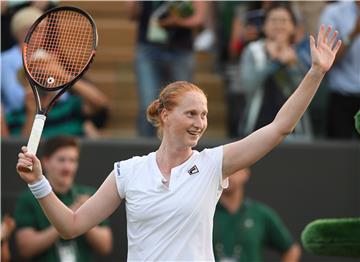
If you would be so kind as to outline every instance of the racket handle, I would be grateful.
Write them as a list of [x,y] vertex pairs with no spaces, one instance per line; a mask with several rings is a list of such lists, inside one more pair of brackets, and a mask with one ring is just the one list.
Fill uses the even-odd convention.
[[35,155],[37,151],[43,129],[46,118],[46,116],[41,114],[36,114],[35,117],[31,132],[28,142],[27,147],[29,152]]

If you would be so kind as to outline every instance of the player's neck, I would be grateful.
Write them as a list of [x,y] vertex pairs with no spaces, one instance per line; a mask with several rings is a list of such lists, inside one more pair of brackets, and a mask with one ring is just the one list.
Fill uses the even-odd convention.
[[156,152],[156,159],[158,166],[162,169],[166,170],[171,171],[171,169],[182,164],[190,158],[193,152],[194,151],[190,148],[184,148],[178,149],[180,148],[167,147],[162,144]]

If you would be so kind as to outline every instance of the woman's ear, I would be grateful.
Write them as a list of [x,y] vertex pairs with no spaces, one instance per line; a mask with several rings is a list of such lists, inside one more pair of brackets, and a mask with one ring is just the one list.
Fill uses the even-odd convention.
[[166,122],[168,118],[169,113],[167,109],[165,108],[163,108],[160,114],[160,118],[163,123],[167,123]]

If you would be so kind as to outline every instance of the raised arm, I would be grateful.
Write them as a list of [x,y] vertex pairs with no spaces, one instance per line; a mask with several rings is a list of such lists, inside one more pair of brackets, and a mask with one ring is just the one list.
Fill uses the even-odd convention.
[[260,159],[270,151],[284,139],[289,134],[293,131],[297,123],[303,115],[315,94],[325,74],[333,64],[336,54],[341,45],[341,40],[336,41],[338,31],[332,32],[331,26],[328,26],[326,30],[324,24],[320,28],[316,42],[313,36],[310,36],[311,55],[312,59],[312,65],[299,86],[282,107],[279,111],[272,123],[254,132],[243,139],[233,143],[228,144],[224,146],[223,173],[223,177],[225,178],[239,170],[250,166]]
[[[45,214],[49,220],[64,239],[68,239],[76,237],[88,231],[109,216],[118,207],[121,202],[121,199],[117,191],[114,174],[112,172],[104,182],[95,194],[86,201],[80,208],[75,211],[73,211],[61,202],[53,192],[38,200]],[[19,174],[23,180],[29,184],[33,184],[41,180],[42,176],[42,169],[39,159],[35,156],[27,152],[27,148],[23,146],[22,151],[24,152],[19,153],[19,159],[16,167]],[[32,164],[33,168],[32,171],[24,171],[26,166],[31,166]]]

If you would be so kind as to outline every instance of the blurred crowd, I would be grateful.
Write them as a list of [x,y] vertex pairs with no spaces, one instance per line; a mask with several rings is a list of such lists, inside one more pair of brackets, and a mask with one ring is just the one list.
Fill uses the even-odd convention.
[[[309,45],[309,34],[315,34],[318,27],[322,23],[331,25],[340,32],[339,36],[343,41],[342,51],[338,58],[334,67],[328,74],[327,79],[322,85],[310,108],[296,127],[292,137],[302,139],[310,139],[319,137],[333,139],[352,139],[357,137],[354,126],[354,117],[360,106],[360,80],[359,53],[355,51],[360,48],[360,2],[338,2],[334,1],[308,2],[255,1],[251,2],[217,2],[218,21],[228,21],[217,24],[216,32],[218,41],[216,51],[218,58],[218,69],[224,77],[227,111],[227,128],[229,137],[236,137],[245,135],[256,129],[269,123],[274,117],[277,111],[292,92],[309,67],[310,56]],[[333,82],[334,73],[337,81]],[[347,19],[343,19],[345,12]],[[342,98],[344,103],[339,103]],[[334,101],[335,96],[338,100]]]
[[[12,136],[17,137],[29,137],[36,112],[36,106],[34,96],[29,82],[26,78],[22,60],[22,48],[24,43],[24,39],[30,27],[41,14],[45,11],[56,6],[58,2],[48,1],[19,1],[15,3],[10,1],[2,3],[2,38],[1,69],[1,136],[4,137]],[[82,137],[96,138],[100,136],[100,131],[105,125],[108,117],[109,109],[109,100],[105,94],[93,83],[84,77],[75,83],[71,90],[60,97],[47,116],[46,124],[43,131],[43,137],[51,137],[59,135],[72,135]],[[42,108],[45,108],[50,102],[54,96],[54,92],[39,92]],[[54,61],[44,61],[50,64]]]
[[[146,108],[167,83],[178,80],[194,81],[193,76],[197,69],[195,53],[200,52],[209,52],[215,56],[213,68],[223,79],[227,137],[231,138],[242,137],[272,121],[279,108],[291,94],[310,66],[309,34],[314,34],[321,23],[330,24],[338,31],[343,43],[334,67],[327,75],[326,79],[311,106],[297,126],[290,139],[307,140],[316,138],[339,139],[358,139],[354,126],[354,116],[360,108],[360,53],[356,51],[360,49],[360,5],[358,1],[339,2],[335,1],[306,2],[270,1],[133,1],[125,3],[129,18],[137,24],[137,31],[135,51],[135,70],[139,108],[137,120],[137,136],[152,137],[156,136],[155,130],[146,119]],[[2,137],[13,136],[28,136],[31,129],[35,107],[31,90],[24,76],[22,65],[21,51],[23,40],[30,26],[42,12],[58,5],[58,1],[6,1],[2,3],[1,104]],[[106,126],[110,111],[109,98],[92,82],[82,79],[68,93],[61,97],[49,114],[45,125],[44,136],[49,137],[60,134],[66,134],[94,138],[99,137]]]

